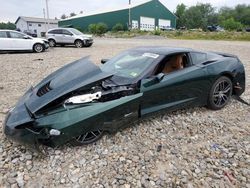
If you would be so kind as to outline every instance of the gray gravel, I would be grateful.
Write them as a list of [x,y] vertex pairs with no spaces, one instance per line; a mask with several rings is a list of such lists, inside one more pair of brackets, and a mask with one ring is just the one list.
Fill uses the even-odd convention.
[[[42,157],[17,144],[8,141],[0,129],[0,187],[92,187],[96,188],[101,187],[200,187],[250,187],[250,108],[236,101],[232,100],[230,104],[222,110],[214,112],[204,108],[197,108],[158,115],[145,119],[131,127],[112,135],[107,135],[95,144],[84,147],[75,147],[65,146],[57,150],[49,149],[47,157]],[[66,64],[89,54],[92,60],[98,64],[102,58],[109,58],[121,51],[135,46],[152,45],[162,45],[188,47],[203,50],[221,51],[238,55],[246,67],[247,79],[247,89],[243,97],[250,102],[250,61],[249,54],[250,42],[204,41],[196,41],[157,39],[109,39],[97,38],[93,47],[80,49],[69,47],[51,49],[47,52],[39,54],[28,53],[8,54],[0,54],[0,93],[0,124],[2,124],[6,113],[16,102],[21,95],[25,92],[30,85],[34,85],[45,76]]]

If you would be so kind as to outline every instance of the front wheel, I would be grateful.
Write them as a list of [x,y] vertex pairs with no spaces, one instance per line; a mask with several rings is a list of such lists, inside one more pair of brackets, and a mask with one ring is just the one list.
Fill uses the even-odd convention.
[[70,143],[74,146],[78,146],[87,145],[95,142],[101,138],[104,134],[104,131],[99,129],[95,131],[91,131],[83,134],[77,137],[70,141]]
[[45,50],[44,45],[43,45],[39,43],[35,44],[33,48],[34,52],[39,53],[43,52]]
[[55,47],[56,45],[56,41],[53,39],[49,39],[49,43],[50,47]]
[[75,42],[75,46],[78,48],[82,48],[83,46],[83,42],[80,40],[76,40]]
[[233,88],[232,83],[232,81],[227,77],[223,76],[216,80],[216,81],[213,85],[210,91],[208,101],[208,107],[213,110],[217,110],[221,109],[227,105],[230,100],[232,93]]

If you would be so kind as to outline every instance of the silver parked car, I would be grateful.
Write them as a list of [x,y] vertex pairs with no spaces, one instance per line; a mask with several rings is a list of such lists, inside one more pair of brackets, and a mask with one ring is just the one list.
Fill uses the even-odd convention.
[[40,38],[34,38],[23,33],[17,31],[9,30],[0,30],[0,51],[33,51],[39,53],[44,51],[49,48],[49,44],[47,40]]
[[59,28],[55,29],[51,29],[46,33],[46,37],[48,40],[51,47],[53,47],[57,45],[57,44],[62,45],[74,45],[78,48],[84,47],[88,47],[92,46],[93,42],[93,40],[92,35],[88,35],[84,34],[77,30],[73,28]]

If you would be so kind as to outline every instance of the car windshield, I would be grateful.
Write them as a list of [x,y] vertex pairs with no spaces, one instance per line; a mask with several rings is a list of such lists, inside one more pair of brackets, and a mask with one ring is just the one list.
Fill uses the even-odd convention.
[[70,30],[73,34],[78,35],[82,35],[84,34],[79,31],[73,28],[70,29]]
[[102,71],[114,74],[118,76],[124,77],[132,79],[137,78],[144,73],[147,69],[156,59],[160,57],[160,55],[153,53],[148,53],[132,51],[128,51],[123,53],[116,56],[108,61],[104,64],[99,67],[103,70]]

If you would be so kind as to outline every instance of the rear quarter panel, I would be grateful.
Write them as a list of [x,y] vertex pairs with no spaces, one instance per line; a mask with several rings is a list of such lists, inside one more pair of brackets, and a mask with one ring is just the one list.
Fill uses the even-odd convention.
[[213,63],[206,65],[208,74],[212,84],[213,83],[220,77],[222,76],[226,76],[229,77],[232,81],[234,87],[238,85],[242,88],[241,90],[235,89],[233,90],[233,94],[236,95],[241,95],[245,90],[245,72],[243,64],[240,61],[237,57],[225,57]]

